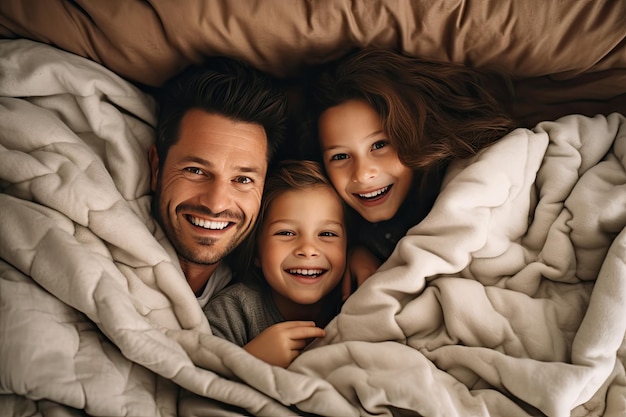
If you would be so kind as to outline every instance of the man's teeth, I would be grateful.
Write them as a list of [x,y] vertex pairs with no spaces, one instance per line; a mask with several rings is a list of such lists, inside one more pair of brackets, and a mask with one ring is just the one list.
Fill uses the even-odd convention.
[[218,230],[222,230],[228,226],[229,222],[221,221],[211,221],[191,216],[189,218],[192,224],[196,226],[202,227],[206,229]]
[[359,194],[358,193],[359,197],[366,198],[372,198],[382,194],[386,192],[389,188],[389,185],[378,190],[371,192],[363,194]]
[[319,275],[323,273],[323,270],[319,269],[290,269],[287,271],[291,274],[295,274],[307,276],[315,276]]

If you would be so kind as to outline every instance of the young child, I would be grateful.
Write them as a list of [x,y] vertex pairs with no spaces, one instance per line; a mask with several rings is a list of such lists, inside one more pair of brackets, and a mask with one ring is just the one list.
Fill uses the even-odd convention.
[[[307,101],[312,107],[311,130],[316,133],[319,156],[335,189],[352,210],[350,219],[354,222],[354,238],[366,248],[353,252],[348,264],[359,285],[371,272],[371,268],[361,275],[358,270],[373,254],[377,262],[384,262],[407,231],[422,220],[430,210],[438,194],[445,170],[451,160],[470,157],[491,144],[515,128],[514,123],[486,87],[487,75],[460,65],[421,60],[386,50],[362,50],[328,65],[319,72],[310,90],[312,97]],[[315,154],[306,156],[315,159]]]
[[284,161],[267,179],[256,227],[242,247],[243,259],[235,268],[235,278],[243,276],[243,282],[233,284],[215,296],[205,308],[213,333],[241,346],[250,353],[272,365],[287,367],[311,339],[325,336],[323,328],[339,310],[341,302],[339,283],[345,273],[347,240],[343,202],[324,175],[320,165],[311,161]]

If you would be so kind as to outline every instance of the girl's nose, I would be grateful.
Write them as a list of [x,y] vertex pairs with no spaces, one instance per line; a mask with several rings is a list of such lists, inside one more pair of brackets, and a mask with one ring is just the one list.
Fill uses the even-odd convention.
[[366,182],[376,177],[378,171],[377,166],[369,161],[357,161],[355,164],[355,168],[353,174],[353,182]]

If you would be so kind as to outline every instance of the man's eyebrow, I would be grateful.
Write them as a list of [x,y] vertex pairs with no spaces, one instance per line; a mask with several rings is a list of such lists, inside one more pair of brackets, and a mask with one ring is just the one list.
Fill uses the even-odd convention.
[[251,166],[235,166],[236,170],[243,172],[255,173],[260,174],[262,171],[263,170],[259,167]]
[[188,155],[181,160],[184,162],[194,162],[203,165],[212,166],[213,164],[209,161],[207,160],[194,155]]
[[[210,161],[194,155],[189,155],[182,160],[185,162],[191,162],[210,167],[212,167],[215,165]],[[260,174],[263,172],[262,168],[258,166],[235,166],[234,169],[240,172]]]

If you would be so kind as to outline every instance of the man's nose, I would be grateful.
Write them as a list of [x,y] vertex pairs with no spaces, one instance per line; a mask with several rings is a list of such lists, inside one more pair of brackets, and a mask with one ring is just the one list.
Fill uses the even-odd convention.
[[202,190],[200,198],[200,203],[208,208],[212,213],[220,213],[232,207],[233,196],[232,193],[232,188],[229,183],[222,181],[213,181]]

